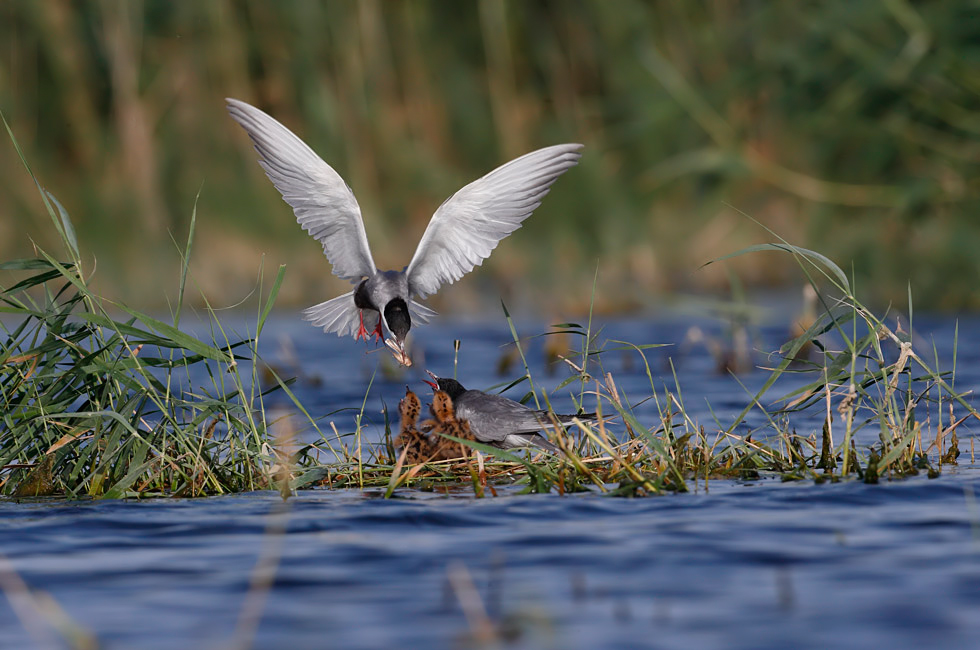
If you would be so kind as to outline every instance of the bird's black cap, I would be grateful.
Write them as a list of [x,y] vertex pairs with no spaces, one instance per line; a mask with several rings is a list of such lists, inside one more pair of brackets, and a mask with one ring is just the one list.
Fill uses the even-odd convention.
[[439,389],[448,394],[450,399],[454,400],[464,393],[467,389],[454,379],[450,378],[439,378],[437,382]]
[[401,298],[394,298],[388,302],[384,309],[385,321],[398,342],[404,341],[411,326],[411,318],[405,301]]

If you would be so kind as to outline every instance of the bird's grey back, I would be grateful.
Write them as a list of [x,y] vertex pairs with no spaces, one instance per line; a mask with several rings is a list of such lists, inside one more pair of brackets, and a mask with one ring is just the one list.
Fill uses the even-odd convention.
[[549,426],[550,422],[547,412],[536,410],[504,397],[470,389],[457,398],[454,403],[457,416],[468,421],[472,431],[478,440],[489,442],[501,442],[510,434],[537,432]]

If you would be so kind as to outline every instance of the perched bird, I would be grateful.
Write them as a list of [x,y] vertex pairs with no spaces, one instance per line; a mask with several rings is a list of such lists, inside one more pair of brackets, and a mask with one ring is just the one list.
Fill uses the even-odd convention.
[[468,458],[471,454],[471,448],[466,445],[444,437],[443,434],[464,440],[476,441],[467,421],[458,418],[454,411],[452,400],[447,393],[438,390],[434,392],[431,410],[434,419],[425,421],[422,426],[430,431],[430,444],[433,451],[433,460],[446,460],[460,458]]
[[247,132],[260,156],[259,163],[294,212],[300,225],[321,243],[335,275],[357,285],[354,290],[304,310],[304,317],[326,332],[368,339],[363,317],[378,315],[373,335],[382,338],[382,324],[392,335],[401,359],[406,359],[403,343],[414,319],[426,323],[436,313],[412,298],[424,298],[436,292],[444,284],[454,282],[484,261],[499,242],[522,224],[539,205],[557,178],[579,161],[581,144],[561,144],[531,152],[508,163],[460,189],[435,211],[408,266],[401,270],[381,271],[374,265],[358,203],[343,178],[292,132],[268,114],[244,102],[229,98],[226,105],[230,114]]
[[562,426],[570,426],[575,418],[585,421],[595,421],[596,413],[576,415],[557,415],[545,410],[536,410],[500,395],[490,394],[477,390],[468,390],[454,379],[438,377],[430,372],[433,381],[424,380],[435,390],[446,393],[452,401],[456,417],[467,422],[472,433],[477,441],[504,449],[516,447],[536,446],[553,453],[559,452],[558,448],[538,432],[553,425],[553,417]]
[[400,426],[399,433],[393,441],[396,453],[400,454],[401,450],[405,449],[405,464],[416,464],[427,462],[433,455],[434,450],[427,436],[417,429],[421,407],[421,402],[416,394],[406,387],[406,395],[399,403]]

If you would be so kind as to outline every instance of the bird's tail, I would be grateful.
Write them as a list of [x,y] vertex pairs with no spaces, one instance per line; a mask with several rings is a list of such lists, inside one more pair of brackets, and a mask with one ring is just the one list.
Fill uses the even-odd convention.
[[599,420],[597,415],[594,411],[593,413],[580,413],[572,415],[567,415],[555,414],[555,417],[562,426],[567,427],[571,425],[576,418],[585,423],[595,423]]
[[413,319],[414,319],[423,324],[428,322],[433,317],[437,315],[437,312],[426,306],[414,300],[409,300],[409,311]]
[[335,333],[339,336],[353,336],[357,331],[360,324],[360,317],[359,310],[353,300],[353,290],[337,297],[310,307],[303,311],[303,317],[314,325],[321,328],[328,333]]

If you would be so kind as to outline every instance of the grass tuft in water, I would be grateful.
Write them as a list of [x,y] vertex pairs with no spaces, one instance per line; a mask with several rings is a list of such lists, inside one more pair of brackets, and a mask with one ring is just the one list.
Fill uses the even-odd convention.
[[[792,255],[815,291],[822,312],[802,332],[770,357],[769,376],[759,391],[747,394],[745,408],[729,422],[698,423],[687,413],[676,374],[672,384],[658,385],[645,352],[653,346],[611,340],[599,344],[597,332],[572,324],[557,325],[554,331],[581,338],[581,361],[563,360],[574,372],[554,390],[578,383],[578,406],[613,418],[615,425],[604,419],[597,427],[581,421],[567,431],[555,424],[548,433],[562,455],[508,453],[463,440],[471,448],[494,456],[481,464],[481,487],[508,482],[524,486],[524,491],[566,493],[587,490],[614,496],[634,496],[708,488],[710,480],[772,478],[821,482],[855,478],[869,484],[926,472],[931,479],[939,475],[943,465],[955,463],[960,452],[956,429],[968,419],[980,416],[955,388],[954,371],[941,369],[937,354],[920,353],[921,342],[901,326],[901,318],[875,314],[859,300],[845,272],[822,254],[792,245],[770,232],[779,242],[752,247],[725,257],[772,252]],[[603,355],[626,350],[636,355],[645,369],[651,392],[641,401],[654,403],[656,416],[637,417],[632,401],[617,388],[613,375],[603,369]],[[425,489],[466,483],[476,459],[399,469],[398,486],[409,485]],[[825,413],[820,430],[798,433],[792,423],[801,413],[815,409]],[[773,399],[768,395],[781,377],[793,373],[812,380]],[[525,399],[549,405],[551,395],[537,391],[526,362],[523,375],[505,387],[527,382],[531,388]],[[765,424],[740,434],[753,410],[762,414]],[[377,481],[387,483],[392,474],[386,465],[379,465]],[[508,313],[504,312],[519,351],[522,344]],[[364,485],[372,485],[371,470],[366,471]]]
[[[91,290],[68,213],[31,173],[66,251],[62,260],[37,247],[37,257],[0,263],[0,330],[0,493],[20,497],[54,494],[108,498],[135,496],[198,496],[267,488],[276,480],[276,442],[269,431],[254,363],[259,335],[281,285],[285,268],[280,268],[259,312],[256,335],[233,341],[209,306],[205,315],[210,340],[197,338],[179,328],[196,212],[192,216],[179,285],[179,298],[170,323],[104,299]],[[193,384],[191,377],[207,377],[203,384]]]

